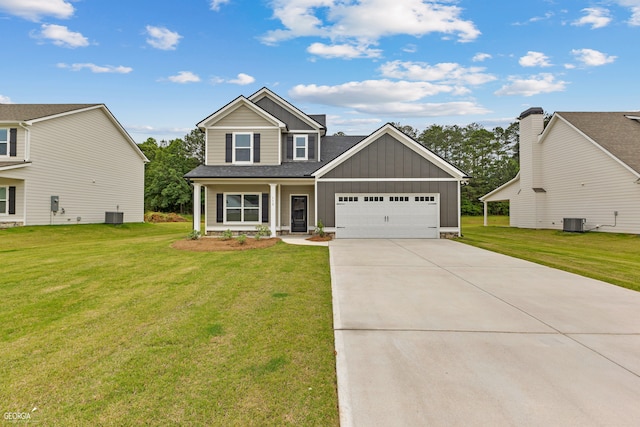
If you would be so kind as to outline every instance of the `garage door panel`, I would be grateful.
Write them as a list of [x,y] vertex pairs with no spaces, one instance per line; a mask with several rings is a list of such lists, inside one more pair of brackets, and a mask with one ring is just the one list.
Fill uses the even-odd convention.
[[336,204],[335,208],[336,220],[336,238],[439,238],[439,223],[438,194],[427,194],[421,193],[407,194],[403,193],[385,194],[360,193],[356,194],[336,194]]

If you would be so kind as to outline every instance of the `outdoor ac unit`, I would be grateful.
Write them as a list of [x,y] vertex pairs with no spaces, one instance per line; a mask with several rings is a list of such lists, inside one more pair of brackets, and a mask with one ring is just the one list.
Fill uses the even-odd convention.
[[584,232],[584,223],[586,222],[586,218],[563,218],[563,231],[568,232]]
[[123,212],[105,212],[105,223],[108,224],[123,224]]

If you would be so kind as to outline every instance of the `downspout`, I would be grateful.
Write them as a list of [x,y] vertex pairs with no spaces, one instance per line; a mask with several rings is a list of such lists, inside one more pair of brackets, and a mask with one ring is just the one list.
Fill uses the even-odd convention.
[[18,123],[20,127],[22,127],[25,131],[25,148],[24,161],[26,162],[30,161],[30,129],[27,127],[32,125],[31,124],[27,122],[21,122],[23,123]]

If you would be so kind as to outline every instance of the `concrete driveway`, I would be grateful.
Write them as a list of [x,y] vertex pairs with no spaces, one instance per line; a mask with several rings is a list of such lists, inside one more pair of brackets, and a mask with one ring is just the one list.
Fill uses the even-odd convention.
[[640,426],[640,293],[590,279],[447,240],[334,240],[330,245],[339,400],[341,426]]

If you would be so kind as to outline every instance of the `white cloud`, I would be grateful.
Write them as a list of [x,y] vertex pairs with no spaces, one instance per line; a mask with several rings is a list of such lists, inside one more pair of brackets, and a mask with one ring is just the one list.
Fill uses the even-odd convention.
[[492,55],[485,53],[480,52],[475,55],[474,56],[472,59],[473,62],[482,62],[488,59],[492,59]]
[[133,71],[133,68],[129,67],[121,66],[113,66],[109,65],[101,66],[91,63],[73,63],[75,64],[58,63],[57,66],[58,68],[69,69],[72,71],[80,71],[84,69],[87,69],[94,73],[106,73],[127,74]]
[[167,77],[167,79],[172,82],[181,84],[190,83],[200,82],[201,80],[199,76],[189,71],[181,71],[176,75]]
[[5,96],[0,94],[0,104],[11,104],[12,102],[10,98],[11,97]]
[[74,8],[69,1],[61,0],[0,0],[0,9],[12,15],[18,16],[31,21],[38,21],[43,17],[48,16],[61,19],[68,19],[74,14]]
[[460,84],[479,85],[496,80],[496,77],[490,74],[482,73],[486,69],[482,67],[474,67],[466,68],[456,63],[440,63],[433,65],[421,62],[401,61],[392,61],[384,64],[379,68],[384,77],[417,81],[438,81],[449,84]]
[[575,49],[571,51],[571,54],[580,62],[585,66],[599,66],[604,65],[608,63],[613,63],[617,57],[609,55],[599,51],[585,48],[586,49]]
[[632,15],[631,16],[627,23],[632,26],[640,26],[640,0],[615,0],[620,6],[627,7],[630,9]]
[[428,82],[395,82],[387,80],[370,80],[359,82],[350,82],[335,86],[303,85],[297,85],[289,93],[290,98],[300,101],[339,107],[347,107],[361,113],[383,115],[387,117],[423,117],[453,115],[480,114],[487,113],[486,109],[471,102],[429,103],[416,102],[426,97],[444,93],[450,93],[455,91],[455,87],[432,84]]
[[230,0],[211,0],[210,3],[210,9],[215,11],[219,11],[221,6],[230,2]]
[[527,54],[519,59],[519,64],[524,67],[548,67],[552,65],[549,61],[549,58],[541,52],[529,51],[528,50]]
[[31,37],[39,39],[48,39],[56,46],[72,48],[85,47],[89,45],[88,39],[78,32],[71,31],[65,26],[53,24],[41,24],[41,31],[37,33],[31,33]]
[[422,36],[433,33],[441,33],[447,35],[455,34],[460,42],[468,42],[476,39],[481,33],[471,21],[460,19],[462,9],[447,0],[428,2],[421,0],[362,0],[358,2],[333,0],[273,0],[274,17],[280,21],[284,28],[270,31],[261,38],[264,44],[275,44],[281,41],[299,37],[313,36],[331,39],[333,41],[349,41],[351,45],[366,46],[374,44],[382,37],[398,35]]
[[149,36],[146,41],[150,45],[155,48],[163,50],[175,50],[177,45],[182,37],[184,37],[176,32],[171,31],[166,28],[162,27],[157,27],[148,25],[146,27],[146,31]]
[[531,96],[543,93],[549,93],[563,91],[565,90],[567,82],[561,81],[556,81],[554,75],[547,73],[541,73],[536,76],[532,76],[527,79],[521,79],[512,76],[508,78],[509,82],[494,93],[500,96],[510,95]]
[[360,58],[377,58],[381,56],[381,50],[377,49],[370,49],[365,46],[356,46],[348,44],[342,44],[328,45],[321,43],[313,43],[307,48],[307,52],[319,56],[326,58],[343,58],[347,59]]
[[612,20],[609,10],[604,8],[596,7],[582,9],[584,16],[577,20],[572,23],[572,25],[581,26],[587,25],[591,25],[591,29],[594,29],[606,27]]
[[247,85],[255,82],[255,78],[247,74],[243,73],[239,73],[236,79],[234,79],[228,80],[228,84],[229,83],[240,85]]

